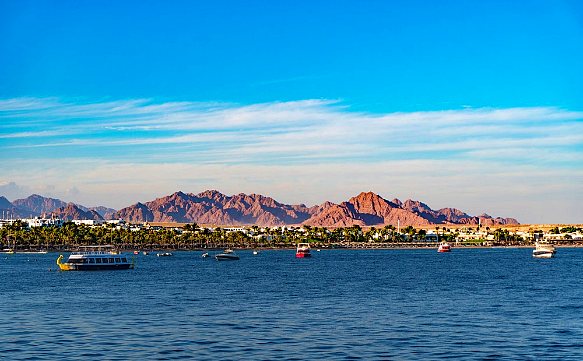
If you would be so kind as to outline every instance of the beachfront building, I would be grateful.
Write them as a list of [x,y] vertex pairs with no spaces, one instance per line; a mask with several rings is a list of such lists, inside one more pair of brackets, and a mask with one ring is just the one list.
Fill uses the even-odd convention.
[[37,227],[60,227],[63,225],[64,221],[60,219],[50,218],[45,218],[35,217],[37,218],[13,219],[0,219],[0,228],[7,226],[9,226],[18,221],[22,222],[27,224],[28,228]]
[[60,219],[56,218],[46,218],[34,217],[36,218],[22,219],[23,222],[27,223],[29,228],[36,227],[60,227],[63,225],[64,221]]
[[457,239],[458,242],[470,241],[479,240],[486,240],[491,241],[495,239],[495,236],[492,234],[490,234],[486,231],[475,231],[475,232],[463,230],[458,234]]
[[439,240],[439,235],[436,233],[432,232],[428,232],[425,236],[425,241],[430,242],[438,242]]
[[552,242],[563,241],[570,241],[572,240],[579,241],[583,240],[583,235],[578,231],[574,232],[570,232],[556,233],[547,233],[543,234],[543,239],[546,241]]
[[77,225],[95,226],[99,226],[105,223],[104,222],[103,220],[73,220],[72,222]]
[[248,232],[248,230],[242,227],[227,227],[223,229],[228,233],[235,232],[241,232],[245,234],[249,233]]

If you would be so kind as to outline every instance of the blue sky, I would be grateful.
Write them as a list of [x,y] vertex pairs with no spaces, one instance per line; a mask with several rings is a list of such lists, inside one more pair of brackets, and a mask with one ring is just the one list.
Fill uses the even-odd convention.
[[0,165],[0,193],[12,200],[35,192],[89,205],[101,204],[117,208],[180,190],[194,193],[213,187],[227,193],[263,193],[286,203],[341,201],[362,191],[373,190],[386,198],[419,199],[436,208],[452,206],[474,214],[485,212],[499,216],[513,216],[525,223],[583,223],[583,65],[583,3],[576,1],[337,1],[331,2],[58,1],[0,1],[0,151],[6,158]]

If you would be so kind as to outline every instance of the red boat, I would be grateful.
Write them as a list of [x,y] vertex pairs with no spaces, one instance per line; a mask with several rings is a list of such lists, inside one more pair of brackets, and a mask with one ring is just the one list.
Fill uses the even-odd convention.
[[297,246],[296,254],[296,258],[304,258],[311,257],[310,249],[310,245],[307,243],[299,243]]
[[451,251],[451,247],[448,243],[444,242],[443,242],[439,245],[438,250],[438,252],[442,253],[445,252],[449,252]]

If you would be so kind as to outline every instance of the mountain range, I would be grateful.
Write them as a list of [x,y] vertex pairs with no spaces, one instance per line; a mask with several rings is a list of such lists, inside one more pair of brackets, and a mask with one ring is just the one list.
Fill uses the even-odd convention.
[[193,223],[213,225],[249,225],[268,226],[297,225],[301,224],[322,227],[370,226],[397,225],[427,226],[437,224],[460,224],[475,225],[479,223],[486,226],[496,225],[519,224],[515,218],[492,217],[486,214],[472,216],[454,208],[431,209],[427,204],[409,199],[403,202],[398,199],[387,200],[372,192],[363,192],[347,201],[337,204],[329,202],[310,207],[303,204],[289,205],[278,202],[272,198],[258,194],[240,194],[228,196],[215,190],[208,190],[198,194],[179,192],[144,203],[137,203],[117,211],[106,207],[88,207],[38,195],[34,195],[11,202],[4,197],[0,197],[0,212],[8,212],[15,217],[46,216],[53,215],[65,220],[78,219],[123,219],[129,222],[162,222]]
[[34,194],[26,198],[14,200],[13,202],[8,201],[5,197],[0,196],[0,215],[4,217],[19,218],[44,217],[49,217],[54,216],[65,220],[82,219],[89,219],[98,220],[111,219],[116,210],[102,206],[98,207],[86,207],[77,204],[65,202],[61,200]]

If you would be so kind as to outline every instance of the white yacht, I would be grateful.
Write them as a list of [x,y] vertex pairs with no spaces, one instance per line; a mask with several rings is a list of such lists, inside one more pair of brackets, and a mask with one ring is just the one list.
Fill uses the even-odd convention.
[[546,242],[536,242],[536,246],[534,250],[533,251],[533,257],[538,258],[552,258],[555,256],[556,252],[555,246],[551,244]]

